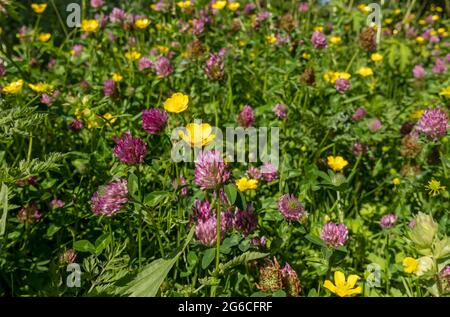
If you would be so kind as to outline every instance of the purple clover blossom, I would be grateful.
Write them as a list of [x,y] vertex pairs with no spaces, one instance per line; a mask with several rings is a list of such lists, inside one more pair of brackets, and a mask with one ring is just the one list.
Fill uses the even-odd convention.
[[381,121],[377,118],[371,120],[368,125],[369,131],[370,129],[373,133],[374,132],[378,130],[381,129],[382,125]]
[[32,203],[27,205],[20,209],[17,215],[17,220],[18,218],[19,223],[25,224],[26,222],[30,224],[36,223],[37,222],[42,218],[42,214],[38,207],[35,203]]
[[244,10],[244,14],[249,15],[256,9],[256,5],[252,3],[249,3],[245,5]]
[[312,36],[311,39],[312,45],[313,43],[314,48],[318,49],[322,49],[327,47],[327,41],[326,37],[322,32],[316,31],[315,31]]
[[350,88],[350,81],[346,79],[342,78],[338,78],[335,83],[335,88],[338,92],[342,94]]
[[73,56],[79,56],[83,50],[83,46],[79,44],[75,44],[72,48],[72,52]]
[[204,32],[205,20],[201,19],[193,19],[192,26],[192,32],[195,36],[199,36],[200,35]]
[[147,145],[144,141],[139,138],[134,138],[129,131],[128,131],[119,138],[115,137],[114,138],[116,145],[113,150],[114,155],[119,158],[121,162],[130,165],[142,163],[147,153]]
[[109,97],[113,97],[116,95],[117,91],[116,83],[113,80],[109,79],[107,80],[105,80],[103,84],[103,90],[104,96]]
[[358,107],[352,117],[353,122],[354,121],[358,121],[365,117],[366,113],[366,112],[365,108],[361,107]]
[[423,66],[419,64],[417,66],[416,64],[413,70],[413,76],[418,79],[421,79],[425,77],[426,73],[426,72]]
[[210,54],[209,58],[208,59],[205,64],[204,71],[208,79],[213,80],[217,80],[221,79],[224,75],[224,63],[222,57],[218,54]]
[[245,128],[249,128],[250,127],[254,124],[255,120],[255,114],[251,106],[249,105],[245,105],[243,109],[239,115],[238,114],[237,121],[238,125]]
[[138,63],[138,68],[141,72],[142,71],[146,69],[151,68],[153,67],[153,63],[150,59],[146,57],[141,57]]
[[250,166],[247,171],[246,174],[248,178],[258,180],[262,177],[260,176],[262,176],[260,171],[257,167],[251,166]]
[[285,104],[279,103],[274,106],[272,110],[277,117],[281,119],[283,119],[287,118],[287,114],[288,108]]
[[268,19],[269,17],[270,19],[271,13],[268,11],[263,11],[258,14],[257,13],[256,20],[258,22],[262,22]]
[[302,13],[304,13],[308,11],[309,10],[309,6],[308,2],[301,2],[298,7],[298,11]]
[[83,128],[83,124],[82,121],[81,121],[77,119],[73,119],[68,125],[68,126],[71,130],[78,131],[82,129]]
[[395,223],[396,223],[398,218],[397,217],[395,214],[387,214],[382,217],[380,221],[380,226],[384,229],[386,229],[394,227]]
[[251,240],[251,244],[254,246],[259,247],[257,246],[265,247],[267,240],[268,239],[264,236],[260,237],[255,237]]
[[94,8],[98,8],[102,6],[103,6],[104,2],[103,0],[91,0],[90,3],[91,7]]
[[[196,239],[202,244],[208,246],[212,246],[216,244],[216,238],[217,230],[216,225],[217,221],[215,217],[211,217],[206,220],[202,221],[198,221],[195,231]],[[222,233],[220,237],[223,237]]]
[[128,191],[127,180],[123,179],[115,179],[110,182],[105,186],[101,186],[93,195],[91,199],[91,208],[93,213],[97,215],[112,216],[119,212],[125,205],[128,201]]
[[109,18],[112,23],[121,23],[125,18],[125,14],[124,10],[123,10],[119,8],[115,7],[114,9],[113,7],[111,14],[110,12]]
[[445,63],[445,60],[440,58],[437,58],[434,65],[432,69],[432,72],[435,74],[441,74],[446,72],[448,68]]
[[175,178],[172,182],[172,188],[173,186],[174,190],[178,190],[178,188],[181,188],[180,193],[182,197],[188,196],[187,195],[189,190],[187,186],[188,184],[186,179],[182,176],[180,176],[179,179]]
[[294,195],[290,194],[284,194],[278,201],[278,208],[279,210],[286,220],[291,221],[297,221],[301,219],[305,212],[304,206],[303,205]]
[[77,254],[75,250],[73,249],[69,249],[64,252],[64,253],[60,255],[59,260],[59,262],[61,265],[74,263],[77,257]]
[[346,242],[348,238],[348,227],[344,224],[337,224],[333,222],[327,222],[323,227],[321,232],[320,237],[327,246],[336,247],[343,246]]
[[230,177],[230,173],[227,166],[222,158],[221,153],[215,150],[210,150],[205,153],[201,153],[197,159],[195,163],[195,183],[202,189],[215,189],[219,186],[226,182]]
[[163,56],[162,56],[158,58],[153,66],[158,76],[163,77],[167,77],[173,73],[173,68],[171,64],[169,59]]
[[445,135],[449,126],[448,121],[448,117],[447,113],[442,110],[438,108],[433,109],[426,109],[416,125],[415,130],[428,136],[433,139],[437,139]]
[[6,75],[6,67],[2,59],[0,59],[0,77],[4,77],[2,76]]
[[248,205],[246,210],[243,210],[237,209],[234,219],[234,227],[245,236],[249,235],[250,233],[256,229],[258,222],[257,216],[254,212],[254,208],[252,205]]
[[63,200],[56,198],[55,198],[50,202],[50,206],[53,208],[60,208],[64,207],[65,203]]
[[142,111],[142,128],[147,132],[150,134],[156,134],[162,130],[165,126],[167,122],[168,118],[168,115],[166,111],[160,109],[154,108]]
[[272,164],[267,162],[263,164],[260,169],[263,179],[267,182],[271,182],[277,179],[278,175],[278,171],[276,167]]

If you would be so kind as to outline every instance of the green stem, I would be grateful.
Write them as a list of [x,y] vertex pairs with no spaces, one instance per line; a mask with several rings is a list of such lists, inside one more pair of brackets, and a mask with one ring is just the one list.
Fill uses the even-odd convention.
[[33,140],[33,136],[31,131],[30,133],[30,137],[28,151],[27,157],[27,161],[28,163],[31,159],[32,148]]

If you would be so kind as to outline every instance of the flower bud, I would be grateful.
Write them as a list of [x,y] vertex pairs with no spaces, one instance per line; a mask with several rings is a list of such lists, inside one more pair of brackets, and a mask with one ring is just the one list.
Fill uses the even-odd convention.
[[433,219],[432,216],[421,212],[415,217],[416,224],[412,230],[411,229],[410,237],[413,242],[417,248],[422,249],[427,249],[431,247],[432,243],[437,231],[437,225]]

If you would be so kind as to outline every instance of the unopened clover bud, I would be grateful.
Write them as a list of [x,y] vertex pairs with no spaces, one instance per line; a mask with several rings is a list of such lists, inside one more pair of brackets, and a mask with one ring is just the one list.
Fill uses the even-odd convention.
[[434,267],[434,263],[433,259],[429,256],[425,256],[418,259],[418,265],[414,273],[418,276],[422,276],[423,275],[427,272],[431,271]]
[[410,237],[413,242],[417,248],[422,249],[426,249],[430,248],[432,244],[437,231],[438,226],[434,220],[433,220],[432,216],[421,212],[415,217],[416,224],[411,231]]
[[444,258],[450,255],[450,238],[448,237],[444,237],[444,238],[440,240],[436,240],[434,244],[433,250],[433,254],[436,259],[443,258]]

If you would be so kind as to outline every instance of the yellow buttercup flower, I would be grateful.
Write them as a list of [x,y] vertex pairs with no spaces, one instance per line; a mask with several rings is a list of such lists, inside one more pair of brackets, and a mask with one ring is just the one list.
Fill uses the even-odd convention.
[[34,84],[28,84],[28,85],[33,91],[41,94],[44,93],[48,93],[52,91],[53,89],[53,88],[50,84],[44,83],[40,82],[42,83]]
[[417,120],[421,118],[424,112],[424,110],[422,109],[420,110],[418,110],[411,114],[411,118],[415,120]]
[[38,4],[35,3],[31,4],[31,7],[34,12],[39,14],[43,13],[46,9],[47,8],[47,4]]
[[342,43],[342,38],[339,36],[332,36],[330,39],[330,43],[334,45],[337,45]]
[[335,156],[329,156],[327,159],[327,163],[328,165],[334,172],[338,172],[342,170],[348,165],[348,161],[345,160],[342,156],[338,156],[334,157]]
[[416,270],[419,264],[417,260],[411,257],[407,257],[403,259],[404,272],[409,273],[414,273]]
[[306,52],[305,51],[302,55],[302,58],[308,60],[311,58],[311,54],[310,54]]
[[370,7],[364,4],[359,4],[361,5],[357,5],[359,6],[357,7],[359,11],[363,13],[367,13],[370,12]]
[[397,15],[401,14],[401,9],[397,8],[394,10],[394,14]]
[[324,80],[330,83],[334,84],[337,80],[337,79],[342,78],[348,80],[351,78],[351,74],[347,73],[348,72],[343,72],[327,71],[324,75]]
[[354,275],[349,275],[347,281],[344,273],[340,271],[336,271],[334,274],[334,279],[335,285],[330,280],[326,280],[323,286],[329,290],[333,293],[341,297],[344,297],[362,293],[362,288],[358,286],[358,287],[354,288],[360,276]]
[[94,19],[89,19],[91,20],[83,20],[81,24],[81,27],[83,31],[88,32],[92,32],[96,31],[99,27],[99,23],[98,21]]
[[123,76],[121,76],[121,75],[117,73],[113,73],[112,76],[112,80],[116,82],[119,82],[123,80]]
[[433,14],[432,19],[434,22],[441,20],[440,19],[439,15],[434,15]]
[[131,61],[137,60],[141,57],[141,53],[140,53],[133,49],[134,50],[125,53],[125,58]]
[[157,48],[160,52],[162,54],[167,54],[169,51],[170,50],[169,47],[161,45],[158,45]]
[[398,185],[400,185],[401,181],[399,178],[394,178],[393,180],[393,184],[397,186]]
[[418,36],[417,38],[416,36],[416,42],[419,44],[424,44],[425,40],[422,36]]
[[316,26],[315,28],[314,26],[314,31],[321,32],[322,34],[324,30],[323,26]]
[[239,9],[240,7],[240,3],[236,2],[232,2],[230,3],[229,3],[227,7],[229,9],[227,10],[234,11],[235,11]]
[[274,35],[268,35],[270,36],[266,36],[266,39],[267,43],[272,44],[276,43],[277,39]]
[[20,80],[13,82],[12,82],[7,85],[3,87],[2,92],[8,94],[16,94],[20,92],[22,90],[24,82],[21,78]]
[[188,96],[183,94],[184,93],[174,93],[173,95],[164,102],[164,108],[166,111],[176,113],[180,113],[184,111],[188,108],[189,97]]
[[220,0],[218,1],[216,1],[213,5],[212,3],[212,8],[216,10],[221,10],[226,6],[227,2],[228,1],[224,1]]
[[215,139],[216,135],[212,134],[212,128],[209,124],[205,123],[200,124],[198,123],[189,123],[186,127],[187,134],[182,131],[179,132],[179,136],[186,142],[190,144],[191,146],[196,147],[201,147],[209,143]]
[[441,191],[445,190],[446,188],[445,186],[441,186],[441,183],[433,178],[434,179],[430,180],[425,188],[428,190],[430,195],[434,197],[439,195]]
[[236,186],[238,187],[239,191],[244,192],[251,189],[256,189],[258,184],[258,180],[253,179],[249,179],[245,177],[243,177],[236,181]]
[[177,6],[183,9],[186,8],[190,7],[191,5],[191,1],[179,1],[178,3],[177,1]]
[[356,72],[360,75],[364,77],[372,76],[374,74],[372,69],[368,67],[362,67]]
[[38,36],[38,40],[41,42],[46,42],[51,38],[51,34],[49,33],[40,33]]
[[143,29],[147,28],[150,24],[150,20],[146,18],[142,19],[137,19],[134,24],[136,28]]
[[444,96],[450,97],[450,86],[443,88],[439,94],[439,95]]
[[383,55],[382,55],[379,53],[373,53],[371,56],[371,60],[375,62],[378,62],[383,60]]
[[419,21],[419,25],[425,25],[426,23],[427,22],[423,19],[420,19]]
[[108,112],[109,113],[105,113],[102,117],[107,121],[106,125],[109,126],[114,123],[116,122],[117,118],[115,118],[112,114]]

